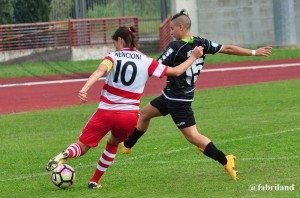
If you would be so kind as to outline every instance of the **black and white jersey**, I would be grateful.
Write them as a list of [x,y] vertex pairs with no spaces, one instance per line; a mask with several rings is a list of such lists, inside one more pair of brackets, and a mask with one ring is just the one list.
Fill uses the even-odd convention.
[[167,77],[167,84],[163,91],[164,96],[170,100],[187,101],[192,101],[194,96],[195,87],[194,85],[196,81],[199,76],[201,71],[204,64],[205,56],[207,54],[216,54],[222,49],[223,45],[215,43],[207,39],[199,37],[193,37],[192,40],[184,40],[172,41],[164,52],[159,58],[158,61],[162,63],[171,67],[174,67],[182,63],[190,57],[195,46],[203,46],[203,56],[198,59],[189,67],[185,73],[178,77]]

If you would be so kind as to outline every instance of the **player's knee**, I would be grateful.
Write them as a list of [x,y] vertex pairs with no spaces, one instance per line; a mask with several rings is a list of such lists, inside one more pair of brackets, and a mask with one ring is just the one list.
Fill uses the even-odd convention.
[[190,135],[185,135],[186,140],[193,144],[194,142],[194,138],[195,140],[194,136],[193,136],[189,134]]
[[140,114],[140,118],[138,119],[142,119],[146,121],[150,121],[150,119],[161,115],[158,109],[154,107],[150,104],[147,105],[143,108],[141,109]]
[[197,142],[201,141],[201,138],[199,133],[191,127],[189,127],[181,130],[184,135],[186,139],[186,140],[195,145],[197,145]]
[[150,120],[151,118],[151,117],[147,111],[143,110],[140,111],[139,119],[142,120]]
[[148,120],[149,120],[153,117],[151,111],[150,112],[147,108],[143,108],[140,112],[140,116],[139,119]]

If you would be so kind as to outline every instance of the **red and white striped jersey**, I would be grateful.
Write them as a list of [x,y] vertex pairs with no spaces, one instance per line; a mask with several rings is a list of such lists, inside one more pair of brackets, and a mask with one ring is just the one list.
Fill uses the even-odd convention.
[[104,59],[101,63],[106,64],[108,61],[112,66],[106,78],[106,81],[101,93],[100,102],[98,108],[102,109],[115,110],[123,110],[138,111],[139,109],[140,99],[144,90],[145,84],[149,77],[154,76],[159,77],[159,78],[163,77],[168,67],[151,58],[137,51],[128,48],[124,48],[122,51],[118,51],[109,53]]

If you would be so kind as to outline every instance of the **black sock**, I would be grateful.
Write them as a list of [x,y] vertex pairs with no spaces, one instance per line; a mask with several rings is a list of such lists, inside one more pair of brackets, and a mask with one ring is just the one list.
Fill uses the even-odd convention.
[[216,148],[214,144],[211,141],[205,148],[204,152],[203,153],[207,156],[217,161],[223,165],[225,165],[227,162],[227,160],[224,153]]
[[131,135],[128,139],[124,141],[124,146],[127,148],[132,148],[136,143],[141,136],[144,135],[145,132],[139,131],[139,130],[135,128],[134,132]]

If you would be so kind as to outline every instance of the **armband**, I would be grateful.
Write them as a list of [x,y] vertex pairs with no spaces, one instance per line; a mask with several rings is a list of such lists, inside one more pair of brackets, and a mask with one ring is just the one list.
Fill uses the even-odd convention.
[[107,72],[108,72],[112,69],[113,63],[112,64],[111,60],[107,59],[105,59],[100,63],[106,65],[108,67]]

